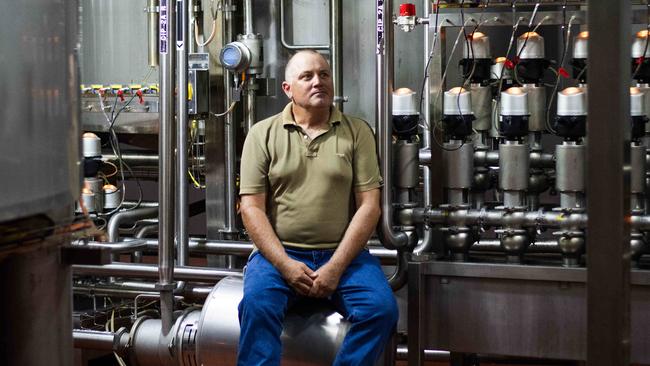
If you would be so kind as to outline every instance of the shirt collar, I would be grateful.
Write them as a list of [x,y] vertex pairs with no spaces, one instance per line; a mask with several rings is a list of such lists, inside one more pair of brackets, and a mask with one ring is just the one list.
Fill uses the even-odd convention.
[[[289,102],[282,112],[282,119],[284,127],[293,125],[294,126],[298,126],[293,116],[292,111],[293,102]],[[328,125],[332,126],[340,123],[342,119],[342,113],[334,105],[330,109],[330,116],[328,121]]]

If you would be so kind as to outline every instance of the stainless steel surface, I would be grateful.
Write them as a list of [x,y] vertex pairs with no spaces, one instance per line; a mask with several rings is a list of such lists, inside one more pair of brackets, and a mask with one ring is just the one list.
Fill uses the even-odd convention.
[[545,131],[547,122],[546,115],[547,110],[546,91],[546,86],[539,86],[532,84],[525,84],[523,89],[527,92],[528,108],[530,114],[529,121],[529,131]]
[[[119,119],[114,126],[115,133],[124,134],[158,134],[159,130],[159,112],[143,113],[128,113],[126,111],[120,114]],[[109,126],[103,113],[93,112],[84,112],[82,116],[82,126],[84,131],[101,132],[108,132]]]
[[109,242],[114,243],[120,241],[119,231],[120,225],[125,224],[131,225],[142,219],[157,217],[159,212],[158,207],[145,207],[127,211],[125,210],[119,212],[113,215],[109,220],[107,226],[107,234]]
[[559,192],[584,192],[585,188],[586,160],[586,153],[587,147],[584,145],[566,144],[556,145],[555,151],[556,159],[556,187]]
[[[589,117],[588,141],[587,184],[586,190],[590,198],[587,203],[589,243],[587,254],[588,272],[587,295],[587,362],[588,366],[609,365],[628,365],[630,361],[630,263],[629,250],[630,228],[626,218],[629,213],[629,176],[623,173],[623,167],[629,163],[629,155],[624,153],[629,141],[625,141],[629,135],[630,107],[629,97],[630,47],[630,23],[631,13],[630,4],[626,2],[613,3],[601,0],[588,0],[589,36],[587,74],[589,82],[588,113]],[[608,44],[607,50],[602,48],[601,44]],[[620,128],[607,128],[613,125]]]
[[188,103],[188,56],[190,27],[189,26],[189,8],[193,6],[191,0],[186,0],[182,2],[177,2],[177,22],[181,19],[181,24],[176,24],[177,30],[175,39],[177,64],[176,69],[176,83],[177,87],[176,108],[177,112],[176,125],[175,190],[175,208],[174,223],[177,254],[176,263],[180,266],[188,265],[189,255],[188,245],[189,235],[189,214],[188,179],[188,130],[189,126]]
[[461,143],[459,140],[445,144],[445,149],[443,152],[443,159],[445,167],[445,187],[455,189],[470,189],[472,185],[474,170],[473,160],[474,146],[470,143]]
[[471,97],[472,111],[476,119],[472,122],[474,130],[481,131],[486,131],[490,129],[492,125],[492,94],[491,87],[487,86],[482,86],[479,84],[472,84],[470,88]]
[[[282,358],[282,364],[287,366],[300,365],[331,365],[338,349],[350,326],[339,314],[334,311],[324,302],[314,304],[296,304],[287,314],[284,321],[284,329],[281,337],[283,347]],[[236,278],[225,278],[216,285],[203,306],[197,337],[197,360],[199,364],[235,364],[239,336],[238,305],[243,295],[243,280]]]
[[393,201],[391,188],[393,179],[392,174],[392,127],[391,122],[393,79],[393,29],[391,21],[392,7],[390,1],[377,0],[377,17],[376,21],[378,33],[382,34],[382,41],[378,40],[376,58],[376,100],[377,141],[380,163],[380,173],[384,180],[384,187],[381,194],[382,215],[378,227],[378,235],[383,245],[389,249],[393,249],[408,246],[410,238],[403,232],[393,230]]
[[394,173],[395,177],[395,183],[396,187],[407,189],[417,187],[419,184],[419,169],[418,158],[419,144],[416,142],[409,142],[400,140],[395,145],[395,151],[394,155],[395,169]]
[[[493,167],[499,166],[499,150],[476,150],[474,153],[474,163],[476,166]],[[536,151],[531,151],[529,157],[530,166],[533,168],[555,168],[555,158],[553,154]]]
[[[121,263],[119,264],[112,264],[100,266],[84,265],[77,265],[73,266],[73,271],[75,275],[83,275],[106,276],[134,278],[158,278],[158,270],[157,266],[141,264],[131,264]],[[175,278],[180,281],[193,281],[209,283],[214,283],[223,278],[229,276],[242,276],[241,271],[231,270],[216,269],[204,267],[192,267],[188,266],[175,269]]]
[[646,146],[642,144],[639,145],[631,144],[630,149],[630,193],[634,193],[641,194],[645,193],[646,162]]
[[0,179],[3,183],[0,198],[0,222],[24,217],[70,205],[79,197],[81,188],[79,174],[80,146],[77,61],[76,49],[78,42],[78,5],[76,1],[64,4],[33,0],[29,2],[4,2],[0,7],[0,20],[4,28],[0,37],[0,46],[3,50],[0,60],[3,66],[0,72],[0,79],[5,87],[0,93],[3,103],[0,109]]
[[522,191],[527,189],[529,180],[528,178],[529,170],[529,148],[528,144],[499,144],[499,188],[505,191]]
[[331,0],[329,5],[330,11],[329,19],[330,21],[330,64],[332,71],[332,78],[334,89],[334,95],[341,98],[336,98],[334,103],[339,110],[343,111],[343,87],[342,83],[343,79],[342,70],[342,55],[343,51],[342,30],[342,0]]

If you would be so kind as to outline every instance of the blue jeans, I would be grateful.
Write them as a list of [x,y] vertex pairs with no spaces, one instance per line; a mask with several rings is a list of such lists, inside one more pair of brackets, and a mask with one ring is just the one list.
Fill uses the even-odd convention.
[[[339,366],[348,365],[361,366],[374,364],[395,329],[398,318],[398,311],[395,299],[382,271],[378,260],[364,249],[351,263],[341,277],[338,287],[330,298],[336,309],[352,324],[340,348],[333,365]],[[244,279],[244,296],[239,306],[240,334],[238,360],[238,366],[267,365],[280,365],[282,347],[280,338],[284,317],[289,306],[300,297],[286,282],[278,271],[259,251],[249,259]],[[296,250],[286,249],[287,254],[293,259],[303,262],[313,270],[317,270],[331,258],[334,250]]]

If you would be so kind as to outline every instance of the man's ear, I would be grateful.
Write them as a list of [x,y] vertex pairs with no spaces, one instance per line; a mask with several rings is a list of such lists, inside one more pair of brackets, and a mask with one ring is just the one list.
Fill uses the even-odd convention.
[[283,81],[282,85],[282,89],[289,99],[292,99],[291,85],[288,82],[284,81]]

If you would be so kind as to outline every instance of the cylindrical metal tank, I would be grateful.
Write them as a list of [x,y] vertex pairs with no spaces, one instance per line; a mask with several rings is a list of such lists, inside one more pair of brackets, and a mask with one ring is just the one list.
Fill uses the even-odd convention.
[[[303,365],[331,365],[334,359],[339,347],[349,328],[350,324],[331,308],[327,307],[324,302],[318,302],[315,307],[311,302],[309,308],[296,304],[288,313],[285,318],[282,336],[283,352],[283,366]],[[218,283],[208,297],[203,308],[197,335],[197,358],[198,364],[211,365],[234,365],[236,361],[237,347],[239,338],[238,305],[243,296],[243,280],[239,278],[226,278]]]
[[96,0],[79,0],[81,7],[82,29],[81,56],[81,84],[122,84],[141,83],[147,77],[146,83],[158,83],[158,72],[150,72],[148,45],[151,32],[148,28],[148,20],[149,14],[145,10],[148,4],[148,0],[114,0],[110,1]]
[[73,365],[72,336],[71,273],[59,249],[70,239],[61,231],[71,219],[74,202],[80,193],[79,115],[76,46],[78,42],[78,1],[25,0],[0,2],[0,50],[0,85],[0,101],[0,178],[2,190],[0,198],[0,292],[4,295],[0,304],[0,365],[40,365],[63,366]]

